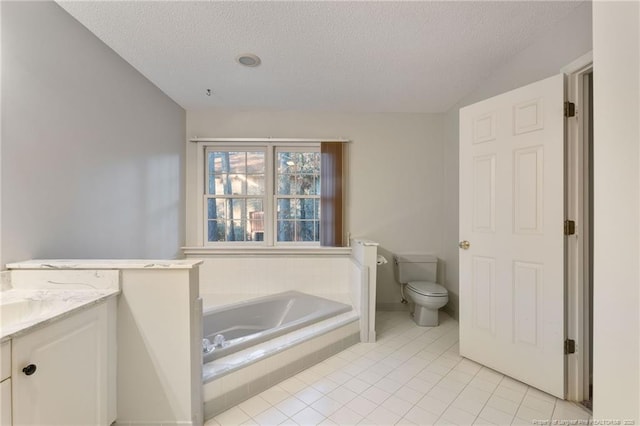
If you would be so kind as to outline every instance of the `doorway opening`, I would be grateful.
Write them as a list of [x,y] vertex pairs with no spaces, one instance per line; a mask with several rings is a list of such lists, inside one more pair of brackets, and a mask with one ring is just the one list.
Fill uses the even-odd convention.
[[567,219],[575,221],[575,234],[567,236],[567,338],[575,341],[575,353],[567,354],[567,399],[581,403],[588,409],[592,409],[593,383],[593,247],[593,132],[593,68],[591,60],[587,58],[586,63],[568,72],[567,91],[567,99],[575,105],[575,116],[567,119]]

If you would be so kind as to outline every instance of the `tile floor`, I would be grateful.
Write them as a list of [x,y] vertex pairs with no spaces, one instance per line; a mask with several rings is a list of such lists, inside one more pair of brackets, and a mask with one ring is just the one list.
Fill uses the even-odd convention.
[[442,315],[440,326],[432,328],[417,327],[405,312],[377,312],[377,325],[378,341],[373,344],[360,343],[228,410],[205,423],[205,426],[260,425],[503,425],[551,424],[550,420],[574,420],[579,425],[591,415],[579,405],[563,401],[459,356],[457,322],[446,315]]

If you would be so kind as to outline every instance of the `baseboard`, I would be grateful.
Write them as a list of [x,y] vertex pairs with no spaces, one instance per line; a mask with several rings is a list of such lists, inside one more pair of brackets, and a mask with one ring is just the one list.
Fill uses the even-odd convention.
[[376,310],[385,311],[409,311],[409,304],[403,304],[399,302],[385,302],[383,303],[377,303],[376,306]]

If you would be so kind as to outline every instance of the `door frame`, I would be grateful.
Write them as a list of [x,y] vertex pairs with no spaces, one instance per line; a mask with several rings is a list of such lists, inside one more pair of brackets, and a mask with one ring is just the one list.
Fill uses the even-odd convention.
[[568,400],[580,402],[589,399],[589,350],[590,344],[588,319],[590,315],[588,286],[589,278],[589,248],[591,237],[589,233],[589,224],[592,219],[589,215],[589,155],[587,142],[588,132],[588,121],[593,117],[584,117],[585,98],[588,94],[584,90],[585,76],[593,71],[593,54],[589,52],[560,70],[567,76],[566,92],[566,100],[575,104],[576,116],[566,119],[566,180],[567,188],[565,204],[566,219],[575,220],[575,235],[568,236],[565,241],[567,293],[566,302],[566,328],[567,337],[576,341],[576,352],[566,356],[566,387]]

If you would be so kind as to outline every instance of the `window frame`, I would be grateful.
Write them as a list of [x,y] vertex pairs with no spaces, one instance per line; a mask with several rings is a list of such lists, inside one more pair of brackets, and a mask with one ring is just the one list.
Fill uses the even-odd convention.
[[[318,233],[318,241],[277,241],[277,228],[278,222],[277,201],[280,199],[317,199],[318,209],[321,209],[320,204],[321,192],[318,188],[318,194],[314,195],[302,195],[304,194],[284,196],[277,193],[276,180],[277,182],[277,154],[280,152],[316,152],[320,156],[320,144],[318,143],[316,147],[309,144],[294,146],[290,145],[286,146],[274,144],[272,165],[273,169],[273,180],[272,213],[273,217],[272,228],[274,242],[274,246],[304,246],[320,247],[320,230]],[[319,178],[322,179],[320,166],[318,173]],[[320,216],[318,213],[318,228],[320,225]]]
[[[320,241],[293,241],[277,242],[277,206],[276,181],[277,167],[275,163],[277,152],[320,152],[320,141],[289,141],[283,142],[257,141],[239,142],[213,141],[211,142],[199,142],[199,146],[197,158],[198,177],[198,216],[196,220],[197,232],[201,239],[201,246],[205,248],[228,248],[232,249],[265,248],[281,247],[288,248],[320,248]],[[244,195],[236,198],[263,198],[264,222],[264,241],[208,241],[208,222],[207,199],[212,198],[208,191],[208,153],[213,151],[248,152],[265,151],[265,193],[261,196],[254,196]],[[226,196],[223,198],[233,198],[233,196]]]
[[[240,200],[257,199],[262,199],[262,208],[265,215],[263,220],[265,224],[267,223],[268,199],[269,190],[268,185],[269,180],[268,173],[268,150],[266,147],[254,146],[249,147],[245,146],[237,146],[221,145],[219,146],[209,146],[204,148],[204,184],[202,196],[203,221],[203,241],[205,246],[218,246],[222,244],[248,246],[260,246],[264,245],[264,241],[249,241],[245,240],[239,241],[208,241],[208,234],[208,200],[211,199],[236,199]],[[264,192],[262,195],[240,194],[209,194],[209,152],[260,152],[264,153],[265,162],[264,179]]]

